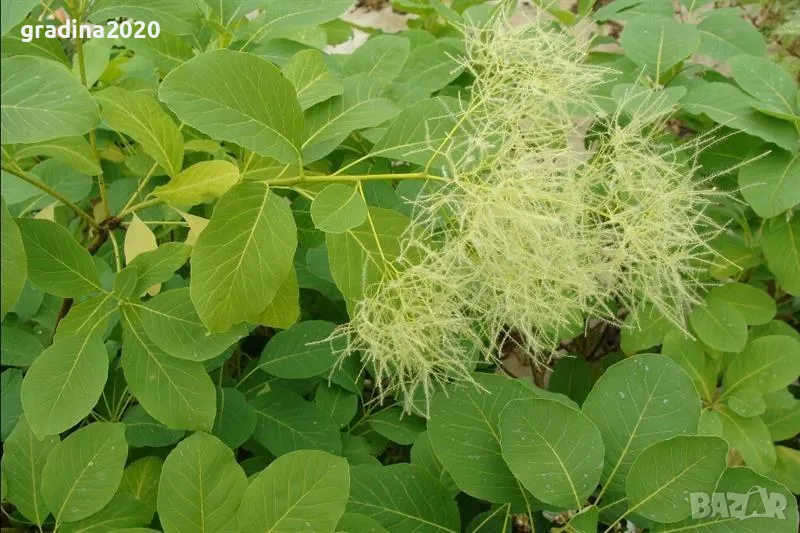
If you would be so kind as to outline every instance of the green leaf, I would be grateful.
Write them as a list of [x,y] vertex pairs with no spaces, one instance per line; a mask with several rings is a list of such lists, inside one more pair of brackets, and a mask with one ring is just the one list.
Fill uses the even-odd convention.
[[710,243],[716,257],[709,266],[709,273],[714,279],[722,281],[761,264],[762,260],[760,249],[744,241],[742,237],[738,235],[727,233],[719,236]]
[[125,425],[125,433],[128,444],[132,447],[161,447],[175,445],[184,435],[184,430],[171,430],[150,416],[141,405],[134,405],[126,411],[122,421]]
[[260,36],[262,41],[270,38],[272,33],[280,29],[295,28],[309,28],[335,19],[346,12],[352,5],[351,0],[272,0],[265,14],[260,18],[253,21],[254,36]]
[[289,329],[278,333],[268,342],[261,355],[260,362],[262,370],[279,377],[289,379],[299,379],[312,377],[323,373],[331,369],[337,360],[337,353],[343,349],[343,339],[329,340],[335,329],[335,324],[328,322],[311,320],[300,322]]
[[77,78],[62,65],[46,59],[27,56],[16,56],[2,60],[3,66],[0,80],[2,104],[0,114],[0,133],[4,144],[31,143],[62,137],[83,135],[99,123],[98,109],[90,94]]
[[599,514],[598,508],[594,506],[589,506],[572,516],[568,524],[568,528],[572,528],[565,530],[569,533],[596,533],[598,528]]
[[722,436],[728,443],[731,448],[736,450],[744,460],[745,464],[757,472],[765,474],[769,473],[775,464],[776,457],[773,443],[768,429],[760,417],[753,417],[745,418],[735,413],[726,406],[724,406],[715,412],[719,414],[722,421]]
[[[780,441],[793,438],[800,432],[800,400],[795,399],[787,390],[783,390],[763,396],[766,404],[766,410],[762,417],[762,419],[769,429],[773,441]],[[785,403],[775,400],[782,396],[787,399]]]
[[700,45],[700,34],[695,26],[691,24],[682,24],[671,17],[638,17],[627,23],[620,39],[620,43],[624,49],[626,56],[638,65],[642,67],[657,80],[676,65],[693,54]]
[[192,48],[183,37],[162,30],[156,38],[149,37],[145,39],[131,38],[123,38],[122,41],[127,49],[132,50],[136,55],[147,59],[163,71],[168,72],[190,59],[194,56]]
[[117,493],[103,509],[87,518],[63,525],[59,530],[65,533],[89,533],[113,532],[121,530],[126,531],[126,528],[149,525],[152,520],[154,513],[153,509],[140,501],[127,494]]
[[27,259],[20,230],[8,210],[4,200],[0,197],[0,277],[0,292],[1,296],[0,305],[0,319],[4,318],[14,305],[21,293],[25,284],[27,268]]
[[123,332],[123,343],[122,366],[127,383],[132,393],[152,417],[172,429],[201,430],[210,430],[213,424],[216,408],[216,397],[214,385],[201,363],[182,360],[169,356],[154,344],[145,333],[140,317],[135,308],[124,307],[122,312]]
[[69,313],[59,324],[54,339],[58,342],[62,337],[81,336],[85,337],[94,334],[103,335],[117,309],[117,302],[112,294],[108,293],[92,297],[72,306]]
[[47,458],[59,442],[58,436],[53,435],[38,439],[33,433],[24,417],[21,417],[11,434],[3,443],[2,468],[6,481],[8,494],[4,501],[11,502],[24,517],[36,524],[43,524],[48,514],[48,508],[42,496],[42,472]]
[[739,186],[743,196],[757,214],[763,218],[768,218],[776,216],[795,206],[800,204],[800,154],[792,154],[782,151],[778,151],[766,155],[741,167],[738,173]]
[[743,19],[740,13],[726,10],[710,11],[697,27],[701,36],[699,52],[717,60],[724,61],[738,54],[747,54],[755,56],[763,56],[767,48],[765,40],[759,31],[750,22]]
[[56,446],[50,454],[42,471],[42,494],[57,523],[77,521],[92,515],[109,503],[119,486],[127,457],[128,449],[124,434],[124,424],[94,422],[74,432]]
[[[89,176],[76,172],[71,168],[55,159],[47,159],[30,169],[30,173],[36,176],[43,183],[53,189],[58,191],[69,200],[75,203],[83,201],[90,194],[92,187],[92,180]],[[15,202],[19,212],[24,212],[42,209],[57,201],[53,196],[33,186],[14,177],[13,180],[23,184],[21,198],[24,202]]]
[[21,387],[23,378],[20,369],[4,369],[0,375],[0,416],[0,439],[5,440],[12,431],[18,420],[22,414],[21,393]]
[[278,533],[292,533],[298,531],[339,531],[336,525],[344,513],[350,488],[350,475],[346,459],[320,451],[303,450],[281,456],[255,477],[245,492],[238,515],[242,533],[258,533],[266,531]]
[[795,296],[800,296],[800,216],[795,216],[791,219],[780,217],[769,221],[762,234],[762,244],[768,267],[775,275],[783,290]]
[[101,291],[99,276],[97,266],[88,251],[81,247],[64,227],[48,220],[34,219],[19,219],[18,223],[28,260],[28,274],[31,281],[47,292],[62,297],[74,297]]
[[611,366],[597,382],[583,405],[583,411],[594,421],[603,437],[605,448],[604,490],[622,492],[632,464],[645,448],[654,443],[673,436],[696,433],[700,414],[701,403],[691,379],[675,362],[661,355],[641,354],[624,360]]
[[196,242],[192,252],[191,298],[202,321],[211,332],[226,332],[234,325],[244,321],[255,323],[274,297],[291,270],[297,242],[296,227],[288,203],[270,191],[263,183],[247,182],[233,188],[219,200],[209,223]]
[[337,423],[340,428],[345,427],[352,420],[356,413],[358,408],[358,396],[352,392],[348,391],[337,385],[333,384],[329,385],[324,382],[317,387],[314,399],[315,404],[325,413]]
[[720,299],[734,307],[743,317],[748,325],[759,325],[769,323],[777,312],[775,301],[767,292],[752,286],[741,283],[729,283],[714,288],[709,292],[708,299]]
[[342,74],[349,77],[358,74],[368,74],[372,79],[380,81],[385,84],[397,78],[402,70],[410,51],[410,43],[408,39],[398,36],[386,34],[379,34],[371,37],[364,44],[357,48],[346,58],[342,67]]
[[714,361],[707,357],[700,342],[690,338],[681,331],[673,331],[665,337],[661,349],[661,353],[669,357],[685,371],[691,378],[701,398],[708,403],[712,402],[716,393],[717,375],[717,366]]
[[159,519],[166,533],[226,532],[231,530],[243,495],[247,487],[247,478],[242,468],[238,465],[231,449],[214,436],[198,432],[179,443],[166,458],[162,470],[159,485],[157,503]]
[[596,487],[603,470],[604,448],[600,432],[588,416],[580,411],[551,399],[529,398],[510,402],[502,411],[499,424],[501,445],[503,458],[517,478],[539,501],[562,508],[581,508]]
[[340,520],[336,527],[336,533],[388,533],[386,529],[381,526],[376,520],[365,515],[357,513],[345,513]]
[[325,62],[323,54],[315,49],[301,51],[294,55],[282,70],[283,74],[294,86],[301,109],[305,110],[334,96],[342,94],[343,90],[342,83],[333,76]]
[[332,152],[353,131],[378,125],[396,116],[401,111],[392,101],[382,97],[383,87],[378,81],[365,74],[361,74],[343,79],[343,91],[341,95],[311,107],[305,114],[305,140],[302,145],[303,160],[307,163],[318,160]]
[[562,394],[574,401],[579,405],[581,405],[591,390],[594,382],[591,372],[591,368],[585,359],[574,356],[566,356],[557,360],[554,366],[548,386],[548,390],[553,392]]
[[673,6],[664,3],[659,0],[616,0],[600,8],[594,15],[595,20],[602,21],[614,20],[625,21],[630,21],[643,16],[672,16],[674,12]]
[[374,519],[391,533],[438,533],[459,531],[459,514],[455,502],[445,488],[424,468],[409,464],[397,464],[389,466],[378,466],[360,465],[351,467],[351,488],[347,512],[363,514]]
[[501,411],[513,400],[533,397],[534,393],[521,383],[503,376],[479,373],[473,376],[482,390],[472,386],[455,387],[446,394],[436,394],[431,404],[428,431],[434,452],[461,490],[476,498],[497,503],[524,503],[526,498],[520,485],[503,459],[501,452],[500,433]]
[[673,112],[679,101],[686,94],[687,89],[683,87],[651,88],[640,84],[623,83],[613,87],[611,94],[621,109],[631,115],[646,113],[649,119]]
[[364,224],[367,218],[367,206],[359,191],[358,186],[334,183],[327,186],[315,197],[312,203],[310,213],[316,227],[327,233],[341,233]]
[[265,310],[261,314],[259,318],[258,323],[268,327],[280,329],[287,329],[296,323],[300,316],[300,307],[299,300],[300,296],[296,271],[292,269],[289,275],[280,286],[276,294]]
[[747,418],[762,415],[766,410],[766,405],[762,394],[754,389],[748,388],[741,388],[727,396],[726,403],[732,411],[742,417]]
[[257,420],[255,410],[248,404],[244,394],[234,388],[222,388],[217,390],[217,412],[212,432],[217,437],[229,447],[234,449],[240,446],[251,437],[255,429]]
[[11,1],[3,2],[0,6],[0,35],[4,35],[15,26],[24,20],[27,16],[39,3],[37,0],[17,0],[12,2]]
[[[722,533],[796,533],[798,526],[798,515],[797,506],[792,504],[794,497],[788,489],[773,480],[757,474],[748,468],[730,468],[725,471],[714,491],[723,497],[718,505],[714,505],[710,494],[706,495],[705,505],[699,505],[697,511],[703,518],[697,519],[691,518],[675,524],[655,524],[651,531],[655,533]],[[785,507],[773,504],[781,502],[781,497],[788,503]],[[782,507],[782,512],[778,515],[774,511]],[[733,495],[733,499],[728,499],[727,494]]]
[[372,155],[409,162],[420,165],[428,165],[435,170],[449,163],[443,154],[452,152],[454,146],[459,146],[467,142],[463,129],[458,128],[459,101],[445,96],[421,100],[406,108],[390,123],[386,131],[372,149]]
[[732,305],[721,299],[706,298],[705,304],[698,305],[689,316],[689,322],[693,330],[701,341],[714,349],[726,352],[742,352],[747,342],[747,324],[741,313]]
[[216,139],[237,143],[261,155],[273,157],[285,163],[298,163],[300,159],[300,145],[303,135],[303,118],[294,88],[270,62],[251,54],[221,49],[196,56],[170,72],[160,86],[159,97],[182,121]]
[[163,464],[161,457],[149,456],[134,461],[125,468],[118,492],[121,494],[127,494],[142,502],[152,509],[156,509],[158,485]]
[[777,64],[766,58],[749,55],[736,55],[727,61],[736,82],[740,87],[759,102],[758,108],[783,115],[794,116],[798,115],[797,103],[798,89],[796,84],[788,73]]
[[341,441],[336,423],[314,404],[303,399],[291,391],[282,389],[274,389],[252,399],[250,403],[256,411],[257,421],[254,438],[268,449],[273,455],[278,456],[297,450],[306,449],[316,449],[336,454],[341,453]]
[[22,24],[17,26],[20,33],[14,29],[0,38],[0,53],[3,57],[12,56],[31,56],[44,58],[58,62],[67,66],[71,66],[61,45],[60,39],[47,38],[44,34],[40,34],[38,37],[34,34],[29,42],[23,42],[23,35],[21,35],[21,28]]
[[678,436],[653,444],[642,452],[631,467],[626,484],[629,512],[634,512],[648,519],[664,523],[676,522],[686,518],[691,514],[689,494],[698,492],[711,493],[725,470],[728,450],[727,443],[718,437],[694,436]]
[[153,191],[153,195],[176,207],[185,208],[202,203],[206,203],[220,197],[240,181],[239,168],[227,161],[219,160],[198,162],[180,172],[166,185],[158,187]]
[[627,315],[625,322],[625,326],[621,331],[621,340],[620,347],[626,353],[631,354],[661,345],[666,335],[675,329],[674,325],[661,314],[653,306],[648,306],[638,313]]
[[758,103],[752,98],[734,86],[726,83],[714,82],[697,86],[689,91],[682,101],[684,107],[689,113],[697,115],[704,114],[720,124],[756,136],[773,143],[789,151],[796,151],[798,141],[797,132],[791,123],[759,113],[752,108]]
[[782,389],[795,380],[800,371],[800,341],[788,336],[770,335],[755,339],[749,343],[745,349],[731,360],[725,373],[724,382],[726,395],[736,390],[744,388],[751,388],[761,393],[768,393]]
[[138,279],[138,267],[129,267],[131,268],[126,268],[115,274],[113,285],[113,294],[117,297],[123,300],[139,296],[136,293],[136,287]]
[[149,287],[166,281],[188,260],[192,250],[191,246],[178,242],[169,242],[161,245],[155,250],[139,254],[129,263],[127,268],[135,268],[138,275],[137,285],[134,294],[139,295],[143,294]]
[[149,22],[156,21],[163,30],[181,35],[194,33],[199,25],[203,14],[197,3],[192,0],[135,0],[98,0],[93,3],[88,15],[89,20],[96,23],[102,23],[109,19],[126,18]]
[[337,286],[345,297],[355,300],[360,298],[372,284],[379,282],[387,266],[385,261],[392,261],[400,255],[401,246],[400,239],[409,223],[409,219],[398,212],[379,208],[368,208],[368,222],[342,234],[327,234],[326,238],[331,274]]
[[0,334],[0,364],[5,367],[13,366],[18,367],[29,367],[42,351],[43,347],[40,341],[32,334],[22,328],[9,325],[3,325]]
[[769,475],[770,478],[778,481],[789,489],[792,493],[796,494],[800,493],[800,451],[783,446],[776,446],[777,461],[774,469]]
[[183,137],[177,126],[161,106],[159,102],[149,95],[116,87],[111,87],[94,94],[101,107],[103,120],[113,129],[129,136],[139,143],[146,154],[150,156],[171,176],[176,177],[181,170],[183,159]]
[[458,487],[450,474],[444,467],[436,455],[433,448],[429,433],[426,431],[419,434],[414,442],[410,452],[411,463],[423,467],[430,473],[452,494],[456,495],[461,491]]
[[413,444],[419,435],[426,430],[425,420],[411,414],[404,413],[402,409],[398,406],[391,406],[376,413],[370,416],[368,420],[370,427],[379,434],[394,442],[404,445],[409,445]]
[[207,331],[196,312],[190,298],[189,287],[164,292],[147,301],[143,306],[132,304],[139,308],[144,329],[149,338],[161,349],[171,356],[192,361],[204,361],[219,355],[248,332],[244,326],[235,327],[229,332],[212,334]]
[[75,425],[88,415],[101,396],[108,375],[108,356],[102,339],[96,331],[88,334],[78,334],[59,338],[36,359],[27,372],[22,387],[22,401],[25,413],[33,431],[40,436],[59,434]]
[[30,157],[45,156],[53,158],[61,162],[80,173],[92,176],[102,172],[99,162],[89,143],[82,137],[63,137],[28,145],[20,146],[15,153],[15,157],[21,159]]
[[413,48],[395,82],[391,87],[390,96],[401,105],[405,106],[430,95],[446,86],[463,72],[464,66],[459,62],[458,57],[463,54],[460,41],[448,40],[443,39]]

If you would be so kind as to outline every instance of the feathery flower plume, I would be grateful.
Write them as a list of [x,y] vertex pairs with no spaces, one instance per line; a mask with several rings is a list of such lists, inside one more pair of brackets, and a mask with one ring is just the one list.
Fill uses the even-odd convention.
[[499,346],[508,339],[520,345],[537,362],[545,361],[557,350],[562,330],[580,319],[597,318],[617,323],[609,305],[613,300],[635,313],[645,301],[681,327],[687,306],[698,301],[697,263],[708,251],[706,231],[714,227],[704,213],[711,197],[693,177],[694,166],[655,142],[666,110],[661,100],[631,96],[614,116],[605,118],[589,149],[583,147],[587,129],[575,117],[596,119],[602,114],[593,104],[592,90],[603,81],[605,70],[585,63],[585,51],[572,37],[538,20],[513,29],[501,20],[486,28],[465,28],[466,67],[474,76],[470,98],[454,118],[457,125],[444,142],[432,147],[439,168],[433,169],[446,177],[446,183],[417,197],[413,220],[404,238],[404,252],[367,296],[354,304],[350,322],[334,334],[348,339],[342,358],[358,353],[376,379],[379,401],[387,395],[428,401],[432,393],[447,381],[473,381],[470,374],[478,362],[495,360]]

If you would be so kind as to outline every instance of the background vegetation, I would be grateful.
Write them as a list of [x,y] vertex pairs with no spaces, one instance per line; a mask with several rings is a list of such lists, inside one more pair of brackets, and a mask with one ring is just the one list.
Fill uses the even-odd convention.
[[[394,9],[410,14],[407,31],[391,36],[342,18],[351,0],[20,1],[2,3],[2,494],[3,526],[23,531],[94,532],[335,531],[339,532],[546,531],[588,532],[621,530],[796,533],[798,525],[800,403],[796,378],[800,371],[800,163],[799,10],[793,1],[621,0],[537,3],[546,16],[521,30],[496,33],[496,21],[522,24],[513,2],[392,0]],[[573,177],[599,171],[590,198],[608,198],[611,183],[642,161],[654,163],[652,180],[615,197],[617,212],[640,213],[623,229],[627,254],[601,305],[592,295],[574,315],[572,288],[503,308],[476,339],[444,336],[432,344],[429,324],[461,330],[431,308],[482,290],[444,292],[453,269],[437,280],[418,272],[409,287],[437,290],[396,304],[379,293],[407,266],[406,230],[452,169],[470,168],[452,134],[465,122],[488,129],[513,124],[497,144],[515,141],[507,160],[532,146],[541,153],[562,117],[573,117],[557,150],[604,155],[575,163]],[[161,23],[157,39],[79,40],[21,39],[21,24],[62,24],[65,14],[82,23],[127,18]],[[746,493],[756,486],[788,498],[784,516],[690,518],[688,492]],[[539,222],[509,218],[520,230],[473,235],[458,257],[474,259],[484,248],[525,259],[530,240],[506,245]],[[542,192],[537,173],[500,194],[499,181],[486,180],[472,208],[496,199],[531,215],[509,201]],[[519,94],[520,88],[550,88],[476,120],[463,111],[467,102],[493,103],[485,94]],[[504,294],[547,295],[538,278],[511,274]],[[492,135],[469,130],[465,144],[494,154],[484,174],[498,175]],[[650,124],[627,168],[619,164],[643,109]],[[532,257],[573,257],[559,230]],[[412,311],[400,330],[367,329],[392,310]],[[485,26],[503,51],[490,62],[478,52],[486,36],[474,29]],[[358,31],[370,35],[352,55],[328,53]],[[513,121],[515,116],[540,117],[540,138]],[[743,512],[763,514],[768,507],[754,494]],[[492,89],[507,64],[518,69]],[[547,207],[566,189],[548,191]],[[663,230],[642,237],[641,227]]]

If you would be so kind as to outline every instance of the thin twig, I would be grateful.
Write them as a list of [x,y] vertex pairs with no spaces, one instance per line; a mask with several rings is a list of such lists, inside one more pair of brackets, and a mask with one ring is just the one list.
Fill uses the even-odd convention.
[[93,229],[99,232],[100,227],[93,217],[87,213],[77,205],[71,201],[62,194],[38,179],[33,175],[23,170],[17,166],[12,167],[5,165],[1,165],[2,170],[23,180],[38,188],[58,200],[71,209],[80,217],[84,219]]

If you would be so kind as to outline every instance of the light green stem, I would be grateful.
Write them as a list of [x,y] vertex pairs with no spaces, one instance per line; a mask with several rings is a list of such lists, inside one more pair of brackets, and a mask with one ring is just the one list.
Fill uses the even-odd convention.
[[98,224],[93,217],[88,214],[77,205],[68,199],[62,194],[27,172],[18,167],[10,167],[2,164],[2,170],[19,178],[27,182],[41,190],[60,201],[75,212],[78,216],[84,219],[93,229],[98,230],[100,229]]

